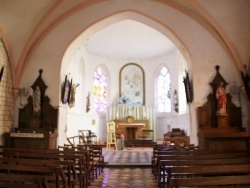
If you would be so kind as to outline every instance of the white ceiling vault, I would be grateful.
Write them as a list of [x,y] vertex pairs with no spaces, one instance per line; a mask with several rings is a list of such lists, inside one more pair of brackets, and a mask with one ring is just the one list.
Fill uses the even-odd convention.
[[89,53],[99,56],[103,56],[108,58],[121,59],[146,59],[155,57],[160,56],[175,48],[175,45],[165,36],[158,31],[151,27],[142,23],[132,20],[128,19],[110,25],[91,36],[84,44],[85,47]]
[[[141,59],[154,58],[165,54],[176,46],[181,52],[185,53],[186,58],[192,57],[193,63],[195,58],[199,58],[203,59],[195,62],[205,62],[204,59],[208,61],[212,57],[206,58],[203,54],[195,52],[204,50],[207,55],[209,50],[215,49],[213,44],[211,48],[207,43],[208,37],[213,37],[218,44],[222,46],[231,57],[237,69],[243,68],[243,62],[248,62],[249,46],[249,13],[250,1],[242,0],[191,0],[86,0],[44,0],[40,1],[28,0],[0,0],[0,32],[8,50],[15,82],[18,85],[29,65],[34,63],[34,59],[42,61],[39,53],[46,53],[52,56],[41,56],[48,58],[55,62],[60,62],[59,57],[67,48],[71,44],[84,32],[83,41],[78,40],[72,50],[76,50],[79,46],[84,45],[89,52],[98,56],[103,56],[111,58]],[[52,49],[57,49],[53,52],[44,46],[46,46],[47,45]],[[39,54],[39,58],[34,58]],[[207,51],[204,47],[208,47]],[[168,36],[172,42],[167,38]]]

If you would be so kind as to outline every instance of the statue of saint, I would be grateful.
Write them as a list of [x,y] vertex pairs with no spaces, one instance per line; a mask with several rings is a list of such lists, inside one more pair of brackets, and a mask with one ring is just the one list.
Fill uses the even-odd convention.
[[41,92],[39,86],[36,86],[35,90],[33,94],[33,109],[34,113],[37,113],[41,111]]
[[217,115],[224,115],[228,114],[226,112],[227,101],[226,94],[226,90],[224,86],[224,84],[222,81],[218,87],[217,87],[216,91],[217,107]]

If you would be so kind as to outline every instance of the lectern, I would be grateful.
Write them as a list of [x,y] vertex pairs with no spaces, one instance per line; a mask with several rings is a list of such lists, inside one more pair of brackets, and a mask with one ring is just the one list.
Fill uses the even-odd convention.
[[111,147],[111,145],[114,145],[116,151],[117,149],[117,144],[116,137],[115,126],[115,122],[113,121],[109,122],[107,122],[107,141],[106,145],[107,149]]

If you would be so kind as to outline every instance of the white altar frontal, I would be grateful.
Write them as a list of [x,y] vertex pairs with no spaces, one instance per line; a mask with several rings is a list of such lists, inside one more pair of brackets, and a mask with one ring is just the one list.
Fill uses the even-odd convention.
[[[121,105],[117,105],[119,106],[110,106],[108,107],[107,116],[107,121],[115,121],[116,125],[116,128],[121,129],[122,127],[133,128],[133,127],[137,128],[134,139],[138,139],[141,133],[140,132],[144,129],[148,129],[153,130],[153,138],[156,138],[156,128],[155,121],[156,123],[155,107],[147,106]],[[129,116],[132,116],[135,120],[135,122],[131,123],[133,122],[128,123],[125,119]]]

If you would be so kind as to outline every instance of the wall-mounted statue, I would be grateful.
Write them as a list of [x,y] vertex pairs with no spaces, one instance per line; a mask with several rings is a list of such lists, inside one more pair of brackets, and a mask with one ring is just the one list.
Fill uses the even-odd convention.
[[33,109],[34,113],[39,113],[41,110],[41,93],[39,85],[38,87],[37,85],[33,94]]
[[237,107],[232,101],[232,96],[228,93],[226,91],[226,87],[228,83],[225,80],[222,76],[219,71],[220,67],[218,65],[214,68],[216,69],[216,74],[212,81],[211,83],[210,81],[210,85],[212,88],[212,93],[210,93],[207,97],[207,101],[203,106],[199,107],[198,108],[198,123],[200,128],[228,128],[232,127],[241,129],[242,127],[242,120],[241,107]]
[[222,82],[221,81],[219,85],[216,89],[216,93],[217,105],[217,110],[216,114],[219,115],[225,115],[227,114],[226,110],[227,106],[227,98],[226,94],[227,96],[226,90],[224,86],[224,83]]

